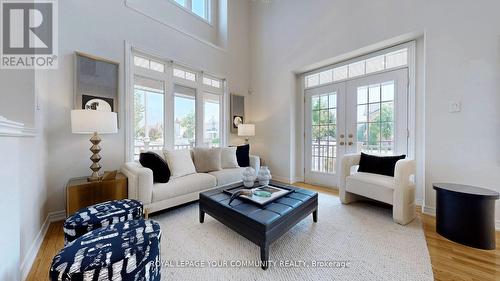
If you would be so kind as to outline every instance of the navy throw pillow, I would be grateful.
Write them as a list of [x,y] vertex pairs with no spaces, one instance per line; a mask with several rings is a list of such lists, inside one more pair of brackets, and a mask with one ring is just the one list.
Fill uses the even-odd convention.
[[237,161],[239,166],[242,167],[246,167],[250,166],[250,160],[249,156],[250,146],[249,144],[247,144],[243,145],[237,146],[236,153]]
[[406,155],[394,156],[378,156],[361,153],[359,165],[358,172],[362,172],[371,173],[389,176],[394,177],[394,173],[396,162],[400,160],[405,159]]
[[154,182],[163,183],[168,183],[171,173],[167,164],[165,160],[156,153],[152,152],[144,152],[140,154],[139,163],[144,167],[151,169],[153,173]]

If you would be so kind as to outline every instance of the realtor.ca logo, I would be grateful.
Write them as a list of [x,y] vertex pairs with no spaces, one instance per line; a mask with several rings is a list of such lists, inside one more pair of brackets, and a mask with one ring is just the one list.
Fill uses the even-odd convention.
[[13,0],[1,0],[1,33],[0,68],[11,69],[53,69],[57,68],[58,42],[57,23],[57,0],[34,0],[29,1]]

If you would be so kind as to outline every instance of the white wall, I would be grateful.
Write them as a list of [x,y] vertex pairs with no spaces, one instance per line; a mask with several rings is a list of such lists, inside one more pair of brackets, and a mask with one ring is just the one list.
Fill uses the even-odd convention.
[[[424,34],[424,39],[419,39],[422,56],[417,63],[424,64],[425,68],[417,69],[417,111],[422,113],[417,116],[417,140],[420,144],[418,160],[425,165],[425,204],[431,207],[436,205],[432,182],[445,181],[477,185],[500,190],[500,131],[500,96],[498,92],[500,84],[500,19],[497,12],[500,8],[500,2],[492,0],[472,1],[407,1],[389,0],[373,1],[367,0],[349,1],[345,0],[289,1],[252,1],[251,31],[251,79],[252,93],[250,118],[256,123],[256,135],[254,148],[260,154],[278,177],[291,180],[300,177],[295,159],[301,157],[296,141],[301,139],[297,125],[299,111],[301,107],[296,98],[297,91],[296,78],[292,72],[306,66],[409,33]],[[448,113],[448,103],[456,100],[462,102],[462,113]],[[500,220],[500,205],[497,205],[496,219]]]
[[[36,110],[36,77],[34,71],[18,70],[1,70],[0,77],[2,83],[0,116],[4,116],[14,121],[24,123],[15,134],[1,133],[2,129],[0,124],[0,153],[3,158],[0,177],[2,181],[0,188],[1,192],[0,205],[3,220],[9,226],[3,230],[0,240],[1,248],[7,259],[2,258],[0,272],[0,280],[19,280],[30,270],[31,263],[37,252],[42,232],[43,224],[47,216],[47,190],[45,172],[46,157],[45,136],[43,128],[43,110]],[[41,90],[38,98],[41,105],[43,98]]]
[[247,93],[249,88],[249,15],[250,5],[248,1],[228,1],[228,45],[226,50],[208,45],[126,7],[123,0],[100,1],[96,0],[88,1],[66,0],[59,2],[59,70],[47,72],[47,78],[50,89],[46,120],[48,143],[48,161],[47,166],[49,194],[49,211],[57,211],[65,209],[65,186],[69,178],[88,175],[90,163],[89,136],[71,134],[69,113],[73,106],[73,53],[78,51],[109,59],[120,63],[119,117],[120,121],[118,133],[113,135],[103,135],[101,161],[104,170],[119,169],[125,160],[124,117],[124,41],[146,48],[164,57],[174,59],[209,72],[223,74],[228,80],[229,91],[236,93]]

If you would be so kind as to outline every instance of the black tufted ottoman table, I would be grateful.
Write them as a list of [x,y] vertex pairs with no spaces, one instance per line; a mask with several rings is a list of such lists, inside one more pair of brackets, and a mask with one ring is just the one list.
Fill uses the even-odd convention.
[[63,226],[65,245],[86,233],[96,229],[120,222],[139,219],[143,219],[143,204],[139,201],[131,199],[124,199],[122,200],[117,200],[109,201],[93,205],[79,210],[67,218],[66,219]]
[[268,268],[269,254],[269,246],[272,243],[303,219],[312,213],[314,222],[317,222],[318,201],[318,197],[317,193],[307,190],[287,185],[272,181],[270,185],[281,187],[292,188],[293,192],[270,203],[262,207],[247,201],[236,199],[229,205],[230,196],[222,191],[226,189],[242,184],[231,185],[200,193],[199,202],[199,217],[200,223],[204,223],[204,215],[206,213],[246,238],[260,247],[262,266],[264,270]]
[[142,219],[116,223],[87,233],[66,246],[53,259],[49,274],[51,281],[87,280],[126,280],[159,281],[161,277],[161,267],[160,249],[161,231],[160,226],[156,221]]

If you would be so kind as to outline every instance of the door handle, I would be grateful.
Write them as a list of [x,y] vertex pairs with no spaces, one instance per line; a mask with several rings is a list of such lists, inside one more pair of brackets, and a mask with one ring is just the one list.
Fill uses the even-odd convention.
[[344,140],[343,140],[345,136],[342,134],[340,136],[339,134],[340,142],[339,140],[339,145],[344,146],[342,145],[346,145],[345,144]]
[[350,146],[354,144],[353,137],[355,136],[353,134],[349,134],[348,137],[349,138],[348,145]]

